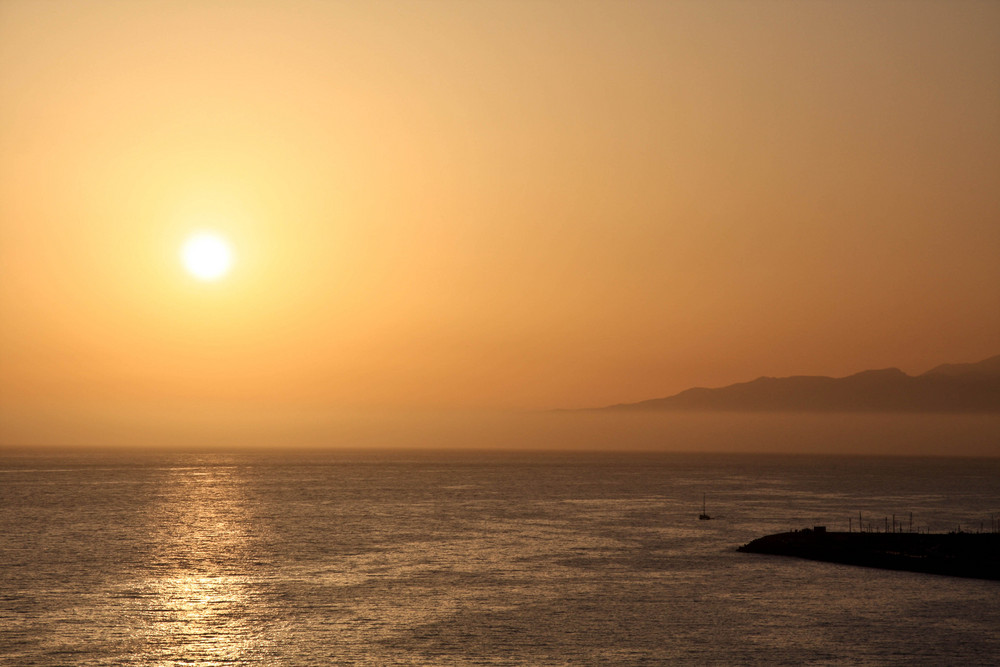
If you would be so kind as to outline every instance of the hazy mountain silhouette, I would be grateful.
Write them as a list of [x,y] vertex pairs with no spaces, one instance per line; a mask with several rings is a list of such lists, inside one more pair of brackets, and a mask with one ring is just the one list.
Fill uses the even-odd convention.
[[599,410],[665,411],[670,410],[703,411],[786,411],[809,412],[929,412],[952,413],[1000,413],[1000,355],[976,363],[962,364],[944,364],[918,376],[911,376],[895,368],[865,371],[842,378],[819,376],[797,376],[781,378],[762,377],[752,381],[719,388],[692,388],[672,396],[628,404],[613,405]]

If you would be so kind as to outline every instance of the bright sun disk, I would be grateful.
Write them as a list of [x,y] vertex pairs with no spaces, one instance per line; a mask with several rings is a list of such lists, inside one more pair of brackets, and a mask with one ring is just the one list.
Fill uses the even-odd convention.
[[231,248],[227,241],[219,235],[211,232],[200,232],[187,239],[182,248],[181,253],[182,262],[187,270],[197,278],[208,281],[215,280],[225,275],[229,270],[233,261]]

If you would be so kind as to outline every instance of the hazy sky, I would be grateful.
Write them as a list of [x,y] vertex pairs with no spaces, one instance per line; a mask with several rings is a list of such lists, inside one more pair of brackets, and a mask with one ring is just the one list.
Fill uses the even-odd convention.
[[[124,421],[138,429],[159,410],[219,429],[265,410],[279,420],[328,410],[585,407],[664,396],[694,385],[717,386],[765,375],[845,374],[893,365],[915,374],[942,362],[978,361],[1000,350],[1000,2],[939,1],[371,2],[1,2],[0,15],[0,405],[9,440],[40,424]],[[177,254],[186,236],[205,227],[228,236],[237,260],[230,275],[206,284],[185,273]]]

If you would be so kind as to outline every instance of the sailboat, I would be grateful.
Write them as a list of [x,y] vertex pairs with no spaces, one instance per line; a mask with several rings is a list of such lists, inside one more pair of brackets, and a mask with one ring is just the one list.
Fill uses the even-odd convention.
[[703,512],[698,516],[699,520],[709,520],[712,518],[707,514],[706,503],[706,497],[703,493]]

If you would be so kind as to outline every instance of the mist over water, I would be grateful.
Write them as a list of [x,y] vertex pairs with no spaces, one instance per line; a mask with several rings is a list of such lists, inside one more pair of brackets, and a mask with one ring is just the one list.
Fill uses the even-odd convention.
[[653,412],[554,411],[544,412],[374,410],[341,412],[314,409],[287,411],[272,407],[255,410],[211,411],[211,423],[168,409],[143,413],[126,422],[118,414],[99,419],[77,420],[71,415],[38,415],[23,432],[3,420],[0,412],[0,424],[7,447],[42,445],[157,449],[280,448],[335,449],[368,448],[525,450],[721,452],[806,454],[1000,456],[1000,414],[957,415],[953,414]]
[[[458,424],[485,434],[484,440],[494,448],[513,447],[531,449],[584,449],[588,450],[816,454],[1000,456],[1000,415],[940,415],[761,413],[652,413],[558,412],[515,417],[497,416],[479,423],[473,420]],[[463,442],[477,442],[476,438],[469,437]],[[464,441],[452,440],[451,445]]]

